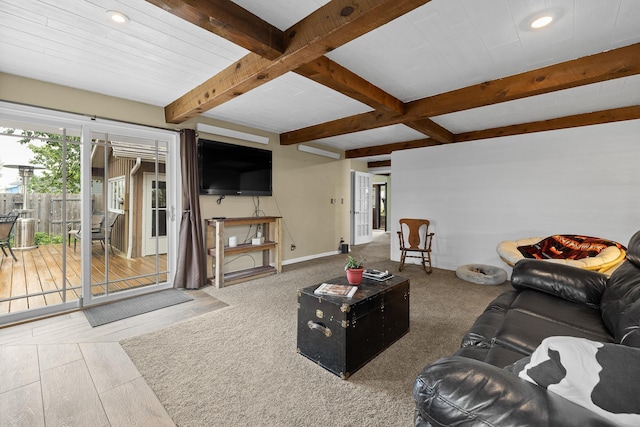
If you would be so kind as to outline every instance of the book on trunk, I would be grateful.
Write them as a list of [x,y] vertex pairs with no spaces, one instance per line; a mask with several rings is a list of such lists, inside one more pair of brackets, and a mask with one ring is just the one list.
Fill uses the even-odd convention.
[[358,288],[356,286],[326,283],[322,283],[316,290],[315,288],[314,294],[318,295],[341,296],[350,298],[354,295]]
[[379,281],[385,281],[390,279],[394,277],[394,276],[387,271],[382,271],[371,269],[366,269],[363,273],[363,277]]

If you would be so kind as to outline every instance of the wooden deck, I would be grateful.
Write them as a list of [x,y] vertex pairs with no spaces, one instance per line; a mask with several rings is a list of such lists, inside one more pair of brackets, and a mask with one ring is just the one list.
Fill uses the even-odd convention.
[[[13,250],[18,260],[14,261],[10,254],[6,257],[0,252],[0,314],[3,314],[62,303],[64,298],[68,301],[77,300],[81,294],[80,251],[74,252],[72,247],[66,247],[67,263],[63,266],[63,244],[41,246],[26,250]],[[117,252],[110,254],[105,261],[105,251],[98,242],[93,245],[91,279],[93,295],[105,294],[105,282],[108,275],[110,293],[166,281],[166,273],[156,274],[156,257],[151,256],[133,259],[128,259]],[[158,259],[158,271],[166,272],[166,255],[161,255]],[[67,287],[63,292],[63,268],[66,269]]]

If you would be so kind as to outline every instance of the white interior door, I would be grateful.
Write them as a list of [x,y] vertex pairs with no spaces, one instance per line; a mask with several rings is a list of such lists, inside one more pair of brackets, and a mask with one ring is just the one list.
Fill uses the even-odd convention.
[[351,244],[354,245],[362,244],[371,242],[373,234],[372,229],[372,180],[372,174],[354,171],[352,174],[352,240]]

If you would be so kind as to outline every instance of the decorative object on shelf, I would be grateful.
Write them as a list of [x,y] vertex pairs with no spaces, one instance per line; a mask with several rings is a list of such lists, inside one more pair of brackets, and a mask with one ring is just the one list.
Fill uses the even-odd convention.
[[352,256],[348,256],[345,266],[346,276],[349,284],[358,286],[361,283],[363,275],[364,270],[363,263],[367,258],[361,257],[357,259]]

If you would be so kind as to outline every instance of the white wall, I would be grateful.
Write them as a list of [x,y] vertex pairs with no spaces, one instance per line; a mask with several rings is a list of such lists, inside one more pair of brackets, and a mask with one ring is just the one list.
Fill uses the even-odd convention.
[[[392,192],[394,196],[392,215],[392,235],[397,232],[400,217],[430,218],[435,236],[433,247],[433,262],[436,267],[452,270],[463,264],[478,263],[500,266],[511,271],[496,253],[496,245],[503,240],[557,234],[581,234],[612,239],[626,245],[632,234],[640,228],[640,119],[610,124],[523,135],[394,152],[392,156]],[[391,260],[399,260],[399,249],[396,240],[392,239]]]

